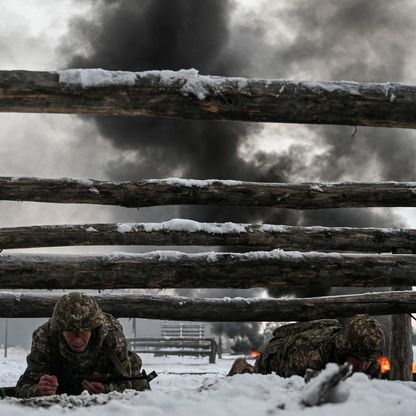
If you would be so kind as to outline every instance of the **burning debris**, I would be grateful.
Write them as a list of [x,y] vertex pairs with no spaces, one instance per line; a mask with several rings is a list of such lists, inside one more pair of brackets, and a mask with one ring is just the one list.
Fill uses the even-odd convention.
[[[390,379],[390,373],[392,368],[392,364],[390,360],[387,356],[381,356],[378,361],[380,366],[381,376],[381,378],[386,379]],[[412,367],[413,382],[414,381],[416,381],[416,362],[413,362]]]
[[389,378],[389,376],[391,368],[390,360],[385,356],[381,356],[378,361],[380,366],[380,370],[381,372],[382,378]]

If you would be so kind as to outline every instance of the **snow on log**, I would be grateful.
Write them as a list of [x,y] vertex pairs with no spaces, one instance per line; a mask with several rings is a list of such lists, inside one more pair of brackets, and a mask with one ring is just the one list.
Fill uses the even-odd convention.
[[378,207],[416,207],[416,182],[345,182],[323,183],[318,182],[296,183],[267,183],[226,180],[198,180],[174,178],[116,182],[67,178],[53,179],[30,177],[0,177],[0,200],[24,201],[58,203],[100,204],[136,208],[141,207],[171,205],[208,205],[231,206],[265,206],[303,210],[301,209]]
[[[217,322],[296,321],[303,321],[326,318],[347,318],[359,313],[367,313],[373,315],[381,315],[416,312],[416,292],[406,291],[402,292],[386,292],[355,295],[332,296],[311,298],[276,299],[272,298],[191,298],[159,295],[139,294],[106,294],[94,295],[104,311],[112,314],[117,317],[133,317],[150,319]],[[54,306],[61,295],[41,294],[29,294],[17,292],[1,292],[0,297],[0,317],[50,317]]]
[[142,254],[117,253],[110,255],[87,256],[65,255],[0,254],[0,289],[104,289],[127,288],[237,288],[303,286],[325,287],[348,286],[366,287],[416,286],[416,256],[407,254],[388,255],[350,254],[307,252],[287,252],[279,250],[242,253],[221,253],[215,252],[192,254],[170,251],[158,251]]
[[344,81],[336,82],[274,80],[232,78],[200,75],[197,70],[129,72],[94,69],[72,69],[58,72],[0,71],[0,111],[7,112],[70,113],[101,115],[123,115],[177,117],[195,119],[236,120],[262,122],[303,123],[385,127],[416,128],[416,86],[393,83],[361,83]]
[[305,227],[263,224],[213,223],[204,223],[183,219],[174,219],[169,221],[158,223],[81,224],[75,225],[53,225],[7,228],[0,228],[0,249],[10,249],[63,246],[106,245],[164,245],[229,246],[265,250],[276,249],[310,251],[310,250],[323,251],[391,252],[403,248],[416,253],[416,229],[370,228],[328,227]]

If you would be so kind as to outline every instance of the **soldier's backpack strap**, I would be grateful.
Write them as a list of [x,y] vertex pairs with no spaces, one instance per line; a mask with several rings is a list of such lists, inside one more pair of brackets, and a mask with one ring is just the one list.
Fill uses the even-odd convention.
[[120,373],[122,375],[125,377],[130,377],[130,374],[128,374],[120,360],[118,358],[112,347],[106,343],[105,344],[106,348],[110,358],[112,362],[117,369]]
[[108,333],[103,343],[104,346],[107,351],[108,355],[111,360],[113,364],[122,376],[129,377],[132,375],[128,374],[123,363],[119,359],[110,343],[111,342],[116,343],[114,332],[114,327],[112,321],[111,316],[106,314],[108,321]]

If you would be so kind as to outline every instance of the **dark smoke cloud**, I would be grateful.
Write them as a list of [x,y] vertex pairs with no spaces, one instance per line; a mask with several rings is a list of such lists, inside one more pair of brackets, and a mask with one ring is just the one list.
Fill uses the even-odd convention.
[[[375,82],[396,81],[406,82],[409,57],[411,53],[408,46],[416,33],[412,20],[416,7],[410,2],[395,1],[389,2],[367,2],[363,0],[343,1],[337,2],[322,0],[314,3],[294,1],[282,12],[281,19],[289,26],[295,28],[295,37],[287,44],[276,43],[277,50],[275,58],[280,64],[281,76],[289,77],[307,67],[307,78],[312,79],[347,80]],[[414,180],[415,174],[416,139],[414,131],[395,129],[375,129],[359,127],[354,137],[350,127],[332,126],[309,126],[310,134],[319,140],[326,150],[314,158],[307,167],[309,180],[333,181],[342,180],[361,180],[365,181],[382,180]],[[403,226],[403,220],[389,210],[351,210],[322,210],[304,212],[299,225],[380,226]]]
[[[138,71],[153,69],[178,69],[196,67],[203,73],[229,75],[238,73],[245,66],[244,57],[234,53],[229,49],[230,35],[227,23],[230,6],[227,1],[215,0],[200,2],[176,0],[100,2],[93,20],[79,18],[73,22],[70,36],[64,50],[69,57],[74,40],[76,44],[87,42],[86,50],[91,52],[86,56],[78,55],[71,58],[68,67],[99,67],[114,69]],[[186,177],[205,178],[210,175],[221,178],[234,177],[250,177],[250,166],[245,164],[237,155],[238,143],[258,127],[242,123],[229,123],[132,117],[104,117],[96,120],[100,133],[120,149],[137,151],[137,157],[128,163],[117,159],[109,168],[110,175],[116,179],[159,177],[174,174]]]
[[[176,0],[129,1],[121,0],[114,2],[102,1],[96,3],[96,14],[90,18],[78,18],[72,22],[70,31],[60,51],[69,58],[67,67],[99,67],[122,70],[177,69],[195,67],[202,73],[222,75],[251,75],[249,55],[235,47],[233,35],[228,23],[233,3],[222,0],[211,0],[203,2]],[[248,162],[239,156],[239,146],[258,132],[262,126],[247,123],[200,121],[133,117],[99,117],[95,122],[102,136],[108,139],[117,149],[130,152],[128,160],[116,155],[114,162],[107,167],[110,178],[120,180],[136,178],[179,176],[199,179],[216,178],[223,179],[287,181],[294,165],[287,155],[274,155],[272,166],[270,156],[263,153],[256,154],[254,160]],[[232,220],[236,221],[261,220],[265,214],[253,209],[202,208],[182,209],[183,216],[200,220]],[[274,209],[273,216],[280,222],[291,221],[295,224],[298,216]]]
[[[409,54],[414,37],[414,7],[411,1],[321,0],[313,1],[269,2],[264,13],[257,18],[250,16],[231,27],[229,21],[234,3],[224,0],[193,1],[189,0],[120,0],[116,1],[96,1],[93,16],[74,20],[61,48],[67,67],[98,67],[117,70],[181,69],[195,67],[203,74],[262,77],[368,81],[406,81]],[[310,145],[293,145],[285,152],[254,152],[249,160],[240,157],[239,149],[261,131],[262,126],[248,123],[200,121],[131,117],[98,117],[93,119],[101,135],[113,144],[117,151],[114,162],[108,166],[108,176],[116,180],[175,176],[200,179],[210,178],[285,182],[301,177],[307,180],[335,181],[340,180],[414,180],[416,148],[415,133],[403,130],[359,128],[354,136],[352,127],[320,126],[307,127],[311,137]],[[220,207],[184,208],[180,210],[181,217],[207,221],[236,221],[315,225],[385,226],[402,225],[402,219],[388,210],[323,210],[300,213],[267,209],[232,209]],[[315,156],[310,149],[317,145],[324,150]],[[270,27],[276,27],[277,38],[270,37]],[[290,36],[283,36],[281,26],[289,30]],[[130,152],[127,160],[120,152]]]
[[[369,82],[401,81],[406,82],[409,75],[406,71],[411,53],[409,46],[416,33],[413,18],[416,7],[410,1],[368,2],[363,0],[341,1],[336,2],[321,0],[313,3],[293,1],[282,17],[288,25],[299,28],[292,42],[276,52],[276,57],[284,68],[285,75],[289,76],[295,72],[297,68],[308,68],[308,76],[313,79],[351,80]],[[371,180],[377,179],[392,180],[403,180],[414,179],[416,145],[414,132],[404,130],[360,128],[355,136],[351,138],[351,129],[346,127],[310,127],[327,145],[327,151],[321,156],[317,157],[312,166],[318,166],[314,173],[315,179],[326,180],[336,180],[346,177]],[[355,175],[350,171],[359,169]]]
[[[90,18],[79,18],[73,21],[70,33],[62,47],[62,52],[69,57],[68,66],[130,70],[198,68],[204,74],[261,76],[263,71],[272,77],[292,77],[308,67],[307,78],[347,79],[371,81],[403,80],[408,40],[414,30],[405,7],[395,7],[397,2],[379,2],[376,9],[363,0],[332,2],[324,0],[312,3],[294,1],[287,7],[276,10],[275,20],[291,27],[294,37],[267,43],[262,21],[250,20],[238,27],[230,27],[229,20],[233,2],[212,0],[203,3],[183,0],[96,1],[95,15]],[[282,154],[256,152],[248,162],[239,156],[239,147],[257,133],[262,126],[246,123],[179,120],[133,117],[103,117],[95,119],[100,133],[119,149],[131,151],[127,161],[120,155],[108,167],[109,176],[114,179],[126,179],[171,176],[269,181],[287,181],[300,173],[309,180],[375,179],[396,180],[412,179],[416,149],[413,133],[400,130],[359,128],[354,138],[350,127],[324,126],[310,126],[311,137],[326,149],[310,161],[305,159],[310,147],[295,145]],[[182,212],[191,218],[209,220],[255,221],[336,225],[345,224],[353,225],[357,219],[375,225],[392,225],[399,220],[388,211],[374,215],[373,211],[337,210],[337,214],[324,211],[299,215],[275,210],[184,208]],[[266,69],[259,71],[260,62],[265,62]]]
[[214,333],[220,336],[224,334],[233,339],[233,344],[230,348],[234,354],[244,354],[246,355],[253,351],[255,351],[265,342],[266,338],[263,334],[259,323],[244,323],[238,324],[227,322],[223,323],[218,323],[212,326]]

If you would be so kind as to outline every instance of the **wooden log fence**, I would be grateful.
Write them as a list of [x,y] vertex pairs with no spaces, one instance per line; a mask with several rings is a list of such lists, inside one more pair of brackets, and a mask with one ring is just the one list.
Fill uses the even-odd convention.
[[[286,249],[329,250],[392,251],[397,254],[339,254],[284,252],[277,250],[246,253],[209,253],[194,255],[180,253],[156,252],[145,255],[67,256],[0,255],[0,289],[117,288],[235,287],[239,288],[293,286],[389,286],[400,287],[416,285],[416,255],[396,253],[402,250],[414,251],[414,230],[391,230],[306,227],[286,227],[266,231],[262,226],[246,225],[243,233],[213,233],[203,228],[192,232],[181,230],[147,230],[145,225],[134,225],[134,231],[120,232],[120,224],[90,224],[67,227],[31,227],[0,230],[0,248],[48,247],[58,245],[120,244],[166,244],[231,245],[269,250],[278,246]],[[23,112],[176,117],[195,119],[228,120],[407,128],[416,128],[416,86],[393,83],[324,82],[250,79],[201,76],[196,70],[131,72],[86,69],[52,72],[0,71],[0,112]],[[0,200],[113,205],[136,208],[151,206],[187,204],[235,206],[262,206],[295,209],[386,207],[416,207],[416,182],[266,184],[217,180],[203,181],[172,179],[123,182],[114,183],[90,180],[23,178],[0,177]],[[349,317],[357,313],[384,314],[404,314],[416,311],[416,295],[410,291],[304,299],[193,299],[147,295],[101,295],[97,297],[104,310],[118,316],[195,321],[297,321],[335,317]],[[58,296],[0,293],[0,317],[24,317],[49,316]],[[407,353],[394,378],[406,379],[411,357]],[[398,357],[403,350],[394,342],[392,357]],[[410,322],[407,316],[400,333],[409,332]]]
[[416,128],[416,86],[390,83],[325,82],[277,80],[267,80],[202,76],[194,70],[182,71],[113,72],[93,69],[54,72],[10,71],[0,71],[0,111],[9,112],[70,113],[100,115],[125,115],[175,117],[195,119],[236,120],[259,122],[306,123],[317,124],[335,124],[361,126]]
[[[150,319],[164,319],[184,321],[227,322],[258,322],[269,321],[274,322],[295,321],[304,321],[327,318],[346,318],[351,317],[358,313],[366,313],[374,315],[399,314],[416,312],[416,292],[408,291],[399,292],[383,292],[353,295],[330,296],[311,298],[211,298],[192,298],[162,295],[138,294],[99,294],[94,296],[104,311],[110,313],[119,318],[124,317]],[[53,294],[34,294],[14,292],[10,293],[0,292],[0,317],[18,318],[33,317],[50,317],[56,302],[62,295]]]
[[241,253],[214,253],[189,254],[169,251],[158,251],[142,254],[119,254],[91,256],[61,255],[0,254],[0,289],[93,289],[148,288],[158,289],[173,288],[237,288],[305,286],[323,287],[350,286],[365,287],[416,286],[416,255],[314,253],[288,252],[280,250]]
[[104,245],[128,245],[185,246],[189,245],[200,246],[229,246],[261,250],[271,250],[277,248],[286,250],[323,251],[393,252],[401,248],[416,252],[416,229],[329,227],[309,227],[270,225],[266,224],[204,223],[188,220],[173,220],[159,223],[135,223],[52,225],[8,228],[0,228],[0,250],[43,247]]
[[172,205],[208,205],[231,206],[261,206],[301,210],[310,209],[379,207],[416,207],[416,182],[344,182],[324,183],[318,182],[296,183],[267,183],[235,181],[178,179],[157,179],[117,182],[68,178],[54,179],[30,177],[0,177],[0,200],[58,203],[111,205],[132,208]]

